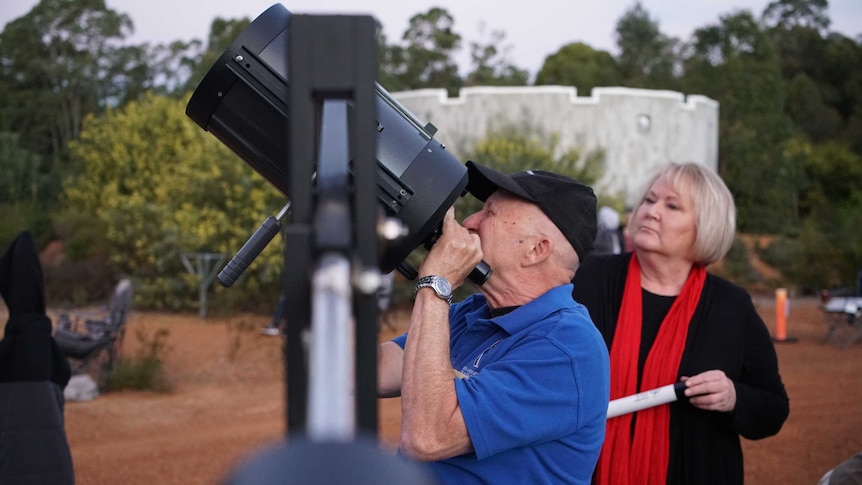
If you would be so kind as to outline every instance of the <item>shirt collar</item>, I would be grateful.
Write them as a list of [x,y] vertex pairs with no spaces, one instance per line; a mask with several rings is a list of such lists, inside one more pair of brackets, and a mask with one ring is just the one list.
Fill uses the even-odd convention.
[[480,319],[492,322],[500,327],[511,335],[523,330],[550,314],[562,308],[572,307],[575,303],[572,297],[573,284],[569,283],[552,288],[534,300],[523,305],[503,315],[491,318],[484,296],[480,295],[473,295],[478,297],[474,302],[476,310],[482,310],[483,315]]

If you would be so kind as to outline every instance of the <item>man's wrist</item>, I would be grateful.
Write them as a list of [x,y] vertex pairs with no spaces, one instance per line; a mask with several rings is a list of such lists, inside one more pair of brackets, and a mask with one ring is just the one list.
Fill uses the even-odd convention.
[[451,305],[452,299],[452,294],[451,285],[445,277],[434,275],[429,275],[423,277],[418,280],[414,291],[414,298],[420,289],[425,288],[430,288],[435,292],[436,296],[445,301]]

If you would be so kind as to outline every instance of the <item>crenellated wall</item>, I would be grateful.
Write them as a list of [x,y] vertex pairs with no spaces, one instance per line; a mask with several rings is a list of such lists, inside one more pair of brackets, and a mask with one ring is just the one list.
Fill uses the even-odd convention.
[[718,102],[701,95],[686,95],[672,91],[623,88],[616,87],[594,88],[590,96],[578,97],[576,88],[563,86],[532,86],[528,87],[473,87],[461,89],[458,97],[449,98],[444,89],[428,89],[390,93],[422,122],[431,122],[438,130],[435,138],[448,146],[456,154],[464,151],[496,128],[526,126],[548,135],[555,133],[560,136],[560,151],[578,147],[587,150],[603,148],[606,154],[606,173],[596,185],[597,192],[609,195],[621,195],[627,203],[632,203],[654,167],[668,161],[695,161],[717,169],[718,151]]

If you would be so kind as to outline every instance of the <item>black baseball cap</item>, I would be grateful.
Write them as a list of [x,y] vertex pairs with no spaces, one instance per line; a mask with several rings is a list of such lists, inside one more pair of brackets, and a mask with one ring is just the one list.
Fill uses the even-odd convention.
[[468,191],[480,200],[485,201],[496,189],[502,189],[538,205],[542,210],[560,230],[576,251],[582,262],[592,250],[597,230],[597,200],[592,188],[566,176],[542,170],[528,170],[507,175],[469,160],[466,164],[468,171]]

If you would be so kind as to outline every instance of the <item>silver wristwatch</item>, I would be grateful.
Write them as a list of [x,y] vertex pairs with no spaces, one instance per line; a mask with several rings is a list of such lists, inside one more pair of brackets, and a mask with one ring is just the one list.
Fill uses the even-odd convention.
[[452,301],[452,295],[451,286],[447,279],[443,277],[434,275],[421,277],[417,282],[414,293],[414,298],[419,289],[427,287],[432,288],[438,297],[444,300],[451,305]]

